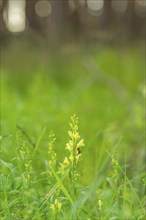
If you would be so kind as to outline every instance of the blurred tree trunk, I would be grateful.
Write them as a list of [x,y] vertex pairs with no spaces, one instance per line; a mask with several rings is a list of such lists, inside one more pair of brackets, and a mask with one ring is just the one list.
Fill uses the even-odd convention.
[[108,28],[110,28],[110,26],[112,22],[112,15],[111,4],[111,0],[105,0],[104,3],[104,10],[103,14],[104,12],[102,22],[102,27],[103,29]]
[[69,22],[70,22],[69,26],[70,24],[72,28],[71,27],[74,37],[76,34],[77,39],[79,37],[80,31],[80,25],[79,10],[79,2],[78,0],[74,0],[74,4],[75,8],[73,12],[71,13]]
[[4,10],[7,6],[8,2],[8,0],[2,1],[0,0],[0,31],[2,31],[4,29],[5,25],[3,17]]
[[29,23],[28,24],[30,28],[35,28],[33,29],[39,30],[40,28],[40,27],[37,21],[36,21],[35,6],[35,5],[38,0],[26,0],[26,16],[28,20]]

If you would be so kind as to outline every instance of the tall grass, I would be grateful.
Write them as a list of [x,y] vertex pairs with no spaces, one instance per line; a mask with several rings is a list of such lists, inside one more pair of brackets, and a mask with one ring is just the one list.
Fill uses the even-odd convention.
[[[64,64],[61,69],[60,64],[52,65],[52,75],[43,74],[39,69],[38,74],[22,80],[19,74],[14,73],[14,78],[9,74],[3,73],[1,79],[1,134],[0,138],[1,146],[1,172],[0,211],[1,219],[78,219],[112,219],[145,219],[145,178],[144,117],[144,99],[145,93],[143,81],[143,63],[140,55],[136,56],[137,50],[132,53],[128,51],[120,52],[122,59],[118,60],[118,51],[109,50],[101,52],[100,56],[93,51],[92,56],[86,57],[75,56],[66,58],[67,62],[61,57],[59,62]],[[58,70],[62,75],[56,74]],[[74,112],[79,116],[73,115]]]

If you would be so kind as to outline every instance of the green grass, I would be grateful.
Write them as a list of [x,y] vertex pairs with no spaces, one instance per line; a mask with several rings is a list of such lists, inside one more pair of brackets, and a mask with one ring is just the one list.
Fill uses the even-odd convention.
[[[76,49],[63,47],[55,54],[47,53],[46,59],[31,65],[30,58],[38,60],[38,53],[30,51],[30,55],[24,55],[25,59],[16,65],[12,64],[19,55],[20,51],[14,57],[12,48],[7,55],[8,60],[3,60],[1,75],[1,170],[0,213],[1,219],[45,219],[91,219],[127,219],[138,220],[145,219],[145,212],[144,208],[145,200],[145,173],[144,112],[144,57],[140,49],[135,48],[123,49],[104,48],[94,49]],[[69,140],[68,132],[70,128],[70,117],[75,113],[79,118],[79,132],[84,141],[85,146],[81,150],[81,158],[77,165],[69,168],[69,172],[60,172],[59,167],[65,157],[70,157],[65,147]],[[52,146],[53,152],[48,155],[49,143],[53,143],[49,138],[50,129],[55,133],[56,140]],[[57,157],[55,166],[49,165],[54,151]],[[60,212],[57,204],[61,204]],[[26,67],[27,60],[30,65]]]

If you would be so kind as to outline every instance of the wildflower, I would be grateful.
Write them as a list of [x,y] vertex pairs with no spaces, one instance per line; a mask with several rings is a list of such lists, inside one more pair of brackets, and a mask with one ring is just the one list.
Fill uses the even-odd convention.
[[74,139],[77,140],[81,137],[80,136],[78,132],[75,132],[73,135]]
[[69,151],[70,153],[72,149],[72,147],[69,142],[68,144],[67,142],[66,147],[65,149]]
[[77,145],[77,148],[83,147],[84,146],[84,142],[82,138]]
[[75,158],[76,158],[76,159],[77,164],[81,156],[81,153],[80,153],[78,154],[77,154]]
[[112,161],[112,165],[114,165],[118,166],[118,161],[117,160],[113,158]]
[[25,178],[26,185],[28,185],[28,183],[30,183],[31,178],[33,169],[32,168],[31,154],[29,148],[29,144],[27,140],[23,138],[22,131],[19,129],[18,129],[16,138],[17,144],[18,155],[18,159],[19,163],[21,161],[20,171],[22,172],[22,168],[23,166],[23,171],[24,171],[23,175]]
[[74,161],[74,157],[72,153],[71,153],[69,157],[70,161],[73,162]]
[[58,203],[58,211],[60,212],[62,205],[62,203]]
[[117,153],[115,151],[114,154],[113,153],[111,162],[112,166],[112,169],[111,178],[113,182],[117,185],[118,181],[119,173],[119,165],[117,157]]
[[73,139],[73,132],[72,131],[68,131],[68,133],[71,139]]
[[56,207],[60,213],[61,206],[62,208],[62,203],[61,203],[56,199],[55,198],[55,203]]
[[74,164],[78,164],[76,163],[78,162],[81,155],[80,154],[80,147],[83,147],[84,146],[84,142],[82,138],[80,141],[80,135],[78,131],[78,118],[75,114],[71,117],[71,121],[70,126],[72,130],[70,131],[68,131],[69,137],[71,138],[67,144],[66,143],[66,148],[64,148],[70,152],[70,153],[69,159],[72,163],[72,166],[74,162]]
[[63,163],[67,165],[69,165],[69,161],[67,157],[65,157]]
[[50,166],[52,166],[55,170],[56,164],[56,154],[54,150],[53,149],[55,140],[56,140],[54,133],[51,131],[49,135],[49,143],[48,150],[49,158],[49,162],[48,162]]
[[101,210],[102,206],[102,201],[100,200],[98,200],[98,209]]
[[101,189],[97,189],[96,194],[97,192],[98,202],[98,208],[100,212],[104,203],[103,202],[103,197],[102,190]]
[[85,146],[84,145],[84,143],[83,139],[80,139],[80,135],[78,129],[78,117],[74,114],[71,118],[71,123],[69,124],[71,129],[71,130],[68,131],[68,134],[70,139],[66,145],[66,150],[69,151],[69,155],[68,158],[65,158],[63,164],[65,165],[64,167],[61,165],[62,170],[64,168],[69,174],[69,176],[72,182],[74,190],[73,191],[75,196],[76,194],[76,183],[79,175],[78,174],[76,169],[77,165],[78,162],[81,156],[80,146],[81,147]]
[[56,198],[53,204],[50,204],[50,207],[55,215],[55,213],[60,213],[61,207],[62,207],[62,203],[60,203]]
[[50,207],[55,214],[55,205],[54,204],[50,204]]
[[69,155],[64,158],[63,163],[60,163],[59,170],[59,172],[58,172],[60,176],[67,176],[69,173],[69,177],[73,185],[73,189],[74,196],[76,193],[76,183],[79,176],[77,170],[77,163],[78,163],[81,156],[81,153],[80,148],[84,146],[84,140],[82,139],[80,139],[80,135],[78,129],[78,119],[76,115],[74,114],[71,118],[71,123],[69,124],[71,129],[68,131],[69,139],[68,143],[67,143],[65,148],[69,153]]

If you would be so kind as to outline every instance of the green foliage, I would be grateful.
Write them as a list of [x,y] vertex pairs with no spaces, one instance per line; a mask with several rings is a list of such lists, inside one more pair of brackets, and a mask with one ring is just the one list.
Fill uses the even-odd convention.
[[[54,219],[58,220],[69,219],[96,219],[130,219],[145,220],[144,208],[145,200],[145,173],[144,122],[144,107],[143,102],[145,94],[145,89],[143,83],[143,67],[142,56],[137,56],[137,51],[115,51],[110,49],[102,51],[100,55],[96,52],[92,52],[92,56],[87,57],[82,56],[82,62],[78,62],[81,55],[60,58],[59,63],[50,67],[52,74],[47,75],[41,71],[28,79],[24,78],[23,87],[19,86],[22,82],[21,77],[14,73],[14,78],[8,74],[2,73],[1,82],[1,133],[0,137],[1,149],[1,170],[0,213],[1,219],[35,219]],[[66,123],[72,114],[71,123]],[[118,54],[123,58],[119,60]],[[79,122],[77,117],[74,112],[79,116]],[[51,128],[55,134],[51,130],[49,134]]]

